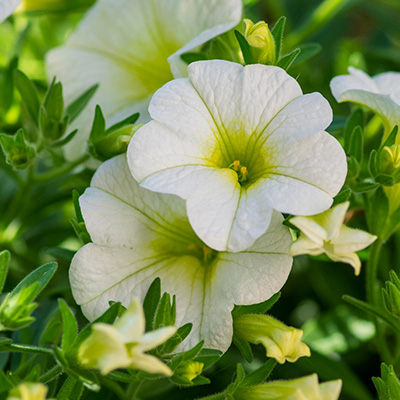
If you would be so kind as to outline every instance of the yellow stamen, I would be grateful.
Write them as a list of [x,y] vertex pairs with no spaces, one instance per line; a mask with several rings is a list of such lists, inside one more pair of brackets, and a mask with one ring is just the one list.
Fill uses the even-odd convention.
[[236,172],[239,171],[240,166],[240,162],[239,160],[235,160],[232,164],[233,168]]
[[240,172],[244,177],[247,177],[248,173],[247,167],[241,167]]

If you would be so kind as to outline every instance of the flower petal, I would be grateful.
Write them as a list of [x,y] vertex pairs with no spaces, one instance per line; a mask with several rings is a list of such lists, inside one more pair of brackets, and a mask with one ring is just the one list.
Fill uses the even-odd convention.
[[382,73],[377,75],[372,78],[378,87],[380,93],[385,94],[390,94],[394,101],[400,106],[400,72],[388,72]]
[[332,242],[335,248],[335,252],[342,253],[349,253],[361,250],[367,247],[373,243],[377,238],[376,236],[364,231],[348,227],[343,225],[340,230],[338,235]]
[[336,195],[344,184],[347,172],[346,156],[339,142],[326,132],[320,132],[311,136],[307,136],[297,141],[286,139],[273,135],[269,137],[265,144],[266,149],[271,155],[270,167],[266,168],[264,178],[256,183],[262,188],[266,200],[271,207],[282,212],[303,215],[311,215],[319,213],[329,208],[332,203],[332,197]]
[[162,374],[168,376],[172,376],[173,374],[172,370],[166,365],[156,357],[148,354],[138,353],[133,353],[130,366],[137,369],[143,370],[150,373],[155,374]]
[[0,4],[0,23],[13,13],[12,12],[18,7],[18,6],[21,2],[21,0],[2,0]]
[[123,343],[127,343],[140,342],[145,331],[145,318],[142,306],[139,301],[135,296],[132,302],[122,316],[114,325],[123,337]]
[[174,326],[168,326],[167,327],[163,327],[153,331],[146,333],[142,338],[138,346],[142,351],[147,351],[155,348],[165,342],[175,334],[177,330]]
[[82,115],[76,122],[76,126],[81,128],[79,134],[69,145],[67,154],[70,159],[77,158],[86,148],[81,146],[87,139],[95,105],[100,104],[108,123],[112,123],[122,119],[135,112],[143,113],[141,121],[148,120],[146,110],[152,94],[160,87],[173,78],[169,61],[173,64],[175,73],[184,69],[184,63],[180,59],[180,54],[200,45],[213,37],[235,26],[240,20],[242,6],[240,0],[205,0],[201,2],[190,0],[183,2],[176,0],[166,0],[161,3],[155,0],[119,0],[117,5],[114,0],[99,0],[89,11],[67,41],[66,45],[52,51],[48,54],[47,63],[48,74],[51,79],[55,75],[63,84],[66,101],[70,102],[94,84],[99,83],[100,87]]
[[319,255],[325,252],[322,248],[323,242],[318,244],[302,233],[297,240],[293,242],[290,248],[290,253],[292,256],[303,255],[301,254]]
[[349,264],[354,268],[355,274],[355,275],[359,275],[361,267],[361,263],[360,259],[357,254],[353,252],[351,253],[340,253],[336,252],[326,251],[327,256],[332,260],[336,262],[340,262]]

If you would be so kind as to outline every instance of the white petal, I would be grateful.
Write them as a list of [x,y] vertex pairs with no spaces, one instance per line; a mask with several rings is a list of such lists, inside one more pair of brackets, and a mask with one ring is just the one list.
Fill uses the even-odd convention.
[[153,331],[146,333],[142,338],[138,346],[142,351],[147,351],[155,348],[160,345],[164,343],[176,333],[177,329],[171,326],[166,326],[168,327],[163,327]]
[[330,381],[322,383],[319,386],[320,391],[322,396],[320,400],[338,400],[339,398],[342,386],[342,382],[339,378],[338,380]]
[[362,71],[355,68],[349,67],[349,71],[350,75],[340,75],[333,78],[330,85],[333,95],[339,103],[341,101],[340,98],[345,92],[349,90],[358,89],[375,93],[379,93],[379,89],[377,85],[372,78]]
[[303,254],[318,255],[319,255],[325,252],[324,251],[321,244],[315,242],[308,237],[303,234],[301,234],[299,238],[294,242],[292,244],[290,248],[290,253],[292,256],[303,255]]
[[[77,119],[76,126],[81,128],[78,136],[69,146],[68,156],[72,159],[82,154],[86,147],[79,146],[87,140],[95,104],[100,104],[107,120],[111,123],[123,118],[134,112],[144,112],[142,122],[147,116],[145,111],[152,94],[160,87],[173,78],[168,58],[172,55],[171,61],[175,70],[184,68],[178,52],[184,46],[183,53],[203,43],[218,34],[228,30],[239,22],[241,14],[241,0],[205,0],[201,2],[190,0],[183,2],[175,0],[165,0],[161,2],[154,0],[108,0],[99,0],[89,11],[64,46],[50,52],[47,59],[47,64],[49,79],[55,75],[62,81],[67,103],[97,82],[101,86],[82,116]],[[79,136],[80,144],[74,145]]]
[[322,131],[328,127],[332,121],[332,110],[327,100],[319,93],[311,93],[297,98],[292,101],[278,113],[267,127],[263,136],[269,136],[273,134],[277,135],[282,138],[288,139],[293,138],[295,141],[304,136],[309,136],[318,132]]
[[304,137],[296,142],[290,139],[285,140],[275,135],[270,136],[265,145],[271,156],[270,164],[265,171],[265,177],[255,184],[261,186],[266,200],[271,207],[281,212],[304,215],[311,215],[319,213],[329,208],[332,203],[332,197],[336,195],[344,184],[347,172],[347,165],[345,153],[339,142],[326,132],[320,132],[315,135]]
[[155,374],[163,374],[167,376],[172,376],[172,372],[171,369],[156,357],[151,355],[140,353],[134,353],[131,360],[131,367]]
[[378,88],[380,93],[385,94],[389,94],[400,107],[400,72],[387,72],[383,73],[377,75],[373,77],[373,80],[376,84]]
[[192,63],[188,68],[190,80],[207,107],[219,129],[221,137],[228,134],[230,142],[234,144],[236,137],[251,136],[263,132],[274,116],[291,101],[302,94],[301,88],[296,81],[283,70],[277,67],[256,64],[244,67],[238,64],[225,61],[216,60]]
[[145,331],[145,319],[143,309],[141,304],[138,299],[134,297],[132,302],[122,316],[114,325],[122,335],[124,343],[140,342]]
[[355,271],[355,275],[359,275],[361,267],[361,262],[357,254],[355,253],[339,253],[335,252],[335,253],[327,251],[326,253],[328,257],[334,261],[339,262],[350,264],[354,269]]
[[358,251],[364,249],[370,245],[376,240],[376,236],[364,231],[352,228],[346,226],[342,226],[340,230],[339,234],[332,242],[337,253],[348,253]]
[[21,2],[21,0],[1,0],[0,5],[0,22],[1,22],[11,15],[12,13],[18,6]]

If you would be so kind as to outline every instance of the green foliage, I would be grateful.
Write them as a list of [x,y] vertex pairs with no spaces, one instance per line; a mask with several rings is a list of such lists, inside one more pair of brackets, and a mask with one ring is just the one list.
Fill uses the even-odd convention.
[[381,368],[381,374],[382,378],[372,378],[374,384],[378,393],[379,400],[394,400],[400,398],[400,382],[396,374],[392,365],[387,365],[384,363],[382,363]]

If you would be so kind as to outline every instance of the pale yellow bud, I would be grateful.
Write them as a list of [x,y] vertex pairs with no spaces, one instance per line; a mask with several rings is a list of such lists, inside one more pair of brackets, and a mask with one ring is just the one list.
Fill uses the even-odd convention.
[[244,35],[247,41],[251,48],[253,57],[256,63],[265,64],[274,64],[275,60],[275,43],[272,35],[267,24],[263,20],[255,24],[249,19],[245,19],[245,31]]
[[203,363],[194,361],[192,361],[185,363],[181,368],[180,366],[176,372],[177,375],[190,381],[192,381],[198,376],[202,373],[204,365]]
[[310,350],[308,346],[300,341],[303,335],[303,331],[286,325],[267,315],[255,314],[247,314],[234,318],[234,327],[235,333],[243,339],[251,343],[258,344],[262,344],[266,349],[267,356],[275,359],[282,364],[286,361],[293,362],[297,361],[299,357],[310,356]]
[[47,395],[48,389],[44,384],[40,383],[24,383],[19,385],[15,388],[11,390],[6,400],[45,400]]

